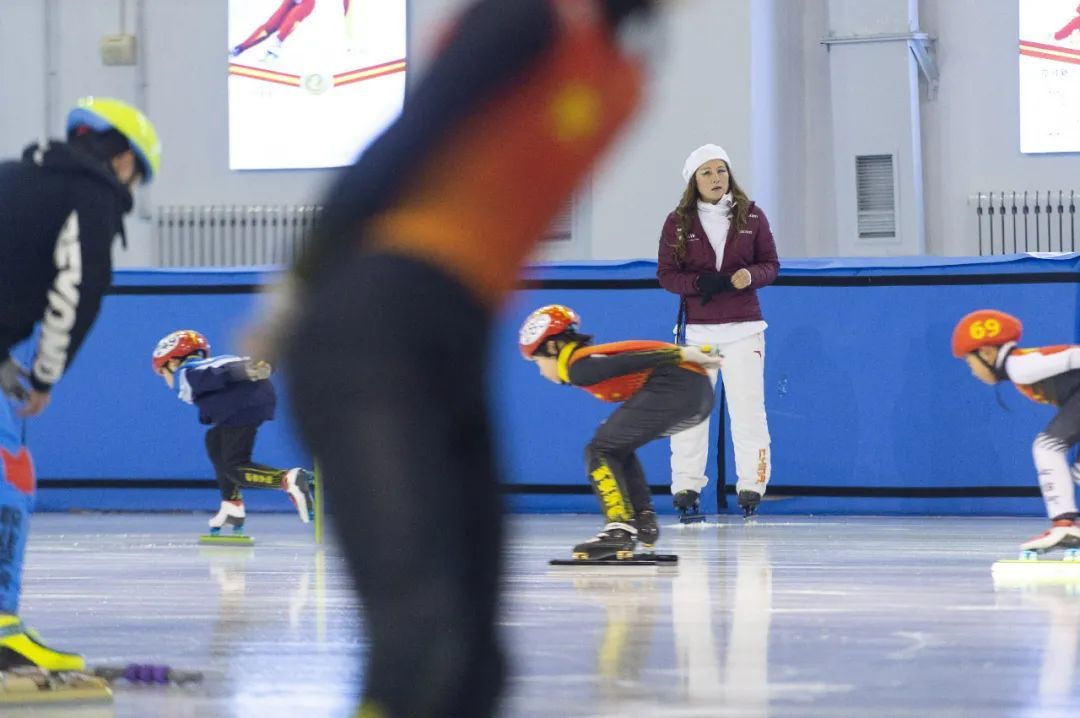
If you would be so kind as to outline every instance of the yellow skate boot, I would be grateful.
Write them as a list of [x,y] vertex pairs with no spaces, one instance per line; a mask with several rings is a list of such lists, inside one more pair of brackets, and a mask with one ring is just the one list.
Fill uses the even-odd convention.
[[85,661],[81,655],[56,650],[44,644],[38,634],[25,626],[17,616],[9,614],[0,614],[0,670],[7,670],[14,667],[31,665],[50,671],[85,671]]

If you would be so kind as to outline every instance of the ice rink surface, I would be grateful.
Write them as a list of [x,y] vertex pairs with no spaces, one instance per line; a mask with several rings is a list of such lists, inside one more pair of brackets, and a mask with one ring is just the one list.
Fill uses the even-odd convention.
[[[690,529],[662,516],[661,549],[681,555],[678,568],[548,567],[547,559],[569,557],[570,546],[596,532],[599,521],[593,516],[511,515],[504,621],[512,672],[503,712],[504,716],[711,717],[979,716],[1076,717],[1080,708],[1080,582],[993,582],[991,563],[1016,556],[1018,543],[1045,528],[1038,519],[762,516],[750,524],[734,516]],[[83,651],[91,664],[159,663],[206,672],[203,684],[183,688],[119,687],[112,707],[7,709],[4,716],[48,718],[289,718],[349,715],[364,641],[343,561],[335,546],[315,547],[310,531],[289,514],[255,514],[247,519],[255,548],[196,546],[207,516],[186,514],[39,514],[33,519],[24,590],[22,617],[56,647]]]

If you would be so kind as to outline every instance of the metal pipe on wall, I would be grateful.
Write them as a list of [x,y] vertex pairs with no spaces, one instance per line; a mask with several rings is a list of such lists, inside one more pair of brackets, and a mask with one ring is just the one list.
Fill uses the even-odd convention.
[[42,137],[46,139],[52,136],[58,115],[57,108],[58,103],[57,99],[59,76],[57,53],[58,44],[57,39],[58,28],[56,0],[46,0],[43,4],[44,20],[44,40],[43,44],[45,75],[44,82],[44,97],[45,107]]
[[[144,0],[135,0],[134,10],[135,14],[135,31],[137,51],[135,69],[135,104],[153,121],[153,114],[148,102],[149,94],[149,78],[147,58],[146,25],[146,16]],[[136,214],[139,219],[149,223],[153,219],[152,212],[151,189],[152,185],[144,185],[136,194]],[[126,0],[120,0],[122,7],[126,8]]]

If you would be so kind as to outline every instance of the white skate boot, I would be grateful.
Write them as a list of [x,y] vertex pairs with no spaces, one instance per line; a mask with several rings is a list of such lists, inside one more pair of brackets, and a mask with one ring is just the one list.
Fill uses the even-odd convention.
[[311,487],[312,477],[311,473],[301,468],[295,468],[288,471],[282,483],[282,487],[294,504],[303,523],[309,523],[314,517],[314,502]]
[[282,43],[280,39],[276,37],[268,41],[263,55],[260,59],[259,62],[263,64],[270,64],[276,62],[280,57],[282,50]]
[[1072,519],[1054,521],[1051,528],[1021,545],[1022,551],[1033,551],[1039,553],[1044,553],[1056,549],[1073,549],[1080,548],[1080,529]]
[[243,502],[239,500],[231,501],[227,501],[223,500],[217,513],[208,522],[211,535],[218,535],[222,527],[227,524],[233,527],[234,534],[242,532],[246,514]]

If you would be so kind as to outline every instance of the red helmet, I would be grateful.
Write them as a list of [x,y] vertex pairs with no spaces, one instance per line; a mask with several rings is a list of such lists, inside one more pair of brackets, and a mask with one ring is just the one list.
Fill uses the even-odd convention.
[[519,332],[519,348],[526,359],[530,359],[541,345],[549,338],[567,331],[576,331],[580,323],[580,316],[572,309],[562,305],[547,305],[532,312],[525,320]]
[[164,367],[170,359],[181,359],[201,351],[204,357],[210,354],[210,345],[206,338],[199,332],[191,330],[180,330],[171,333],[160,340],[152,353],[152,363],[155,373],[161,374]]
[[1000,346],[1020,339],[1022,332],[1022,323],[1018,318],[997,310],[983,309],[969,313],[961,319],[954,329],[952,337],[952,351],[955,357],[959,358],[984,346]]

